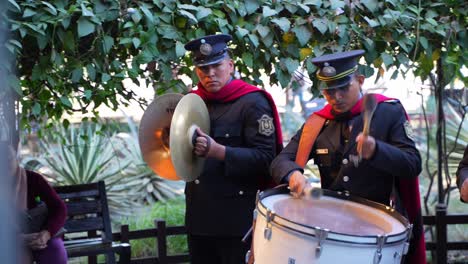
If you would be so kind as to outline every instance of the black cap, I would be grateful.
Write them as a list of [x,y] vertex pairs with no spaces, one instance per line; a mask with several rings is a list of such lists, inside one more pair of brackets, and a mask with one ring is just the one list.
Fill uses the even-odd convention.
[[193,40],[189,42],[184,46],[187,51],[192,51],[193,58],[193,62],[195,66],[203,66],[218,63],[224,59],[227,55],[228,48],[227,43],[232,40],[232,36],[227,34],[219,34],[215,35],[210,35],[206,36]]
[[351,79],[351,75],[357,70],[358,60],[361,56],[365,53],[364,50],[352,50],[350,51],[342,52],[324,55],[316,58],[312,59],[312,63],[318,67],[319,69],[316,74],[318,79],[324,83],[321,87],[321,89],[335,89],[343,87],[349,85]]

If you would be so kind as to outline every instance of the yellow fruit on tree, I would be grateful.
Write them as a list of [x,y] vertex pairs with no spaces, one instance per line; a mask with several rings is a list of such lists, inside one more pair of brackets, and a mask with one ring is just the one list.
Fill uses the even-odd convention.
[[287,32],[282,35],[282,39],[284,44],[289,44],[293,42],[295,37],[295,36],[293,32]]

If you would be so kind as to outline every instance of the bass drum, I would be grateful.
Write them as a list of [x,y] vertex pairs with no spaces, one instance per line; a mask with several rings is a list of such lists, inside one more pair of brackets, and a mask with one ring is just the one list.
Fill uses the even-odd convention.
[[309,198],[297,199],[290,196],[287,186],[277,187],[260,193],[257,200],[255,229],[253,239],[253,244],[255,264],[272,264],[279,263],[283,264],[322,263],[375,263],[401,263],[402,257],[407,253],[411,231],[411,226],[406,219],[390,207],[343,193],[317,189],[321,194],[317,199]]

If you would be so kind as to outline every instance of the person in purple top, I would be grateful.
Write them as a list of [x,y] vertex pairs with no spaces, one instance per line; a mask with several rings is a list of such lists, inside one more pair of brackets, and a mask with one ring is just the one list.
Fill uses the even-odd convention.
[[27,211],[36,207],[43,202],[47,207],[47,219],[41,230],[30,233],[23,232],[24,227],[18,226],[19,239],[18,258],[17,263],[31,263],[34,261],[38,264],[62,264],[67,263],[67,255],[60,233],[65,222],[66,216],[66,206],[54,190],[42,176],[35,172],[27,170],[19,166],[16,156],[16,152],[8,143],[0,142],[0,153],[7,153],[8,171],[10,175],[14,176],[13,183],[16,206],[20,213],[26,213]]

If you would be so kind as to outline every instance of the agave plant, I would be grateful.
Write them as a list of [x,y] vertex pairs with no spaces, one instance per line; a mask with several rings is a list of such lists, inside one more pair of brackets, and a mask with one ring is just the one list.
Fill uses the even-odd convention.
[[121,139],[123,147],[121,150],[124,157],[132,162],[126,169],[127,174],[131,175],[131,177],[141,179],[145,187],[142,194],[144,202],[152,203],[156,201],[165,201],[183,193],[184,182],[180,181],[170,181],[162,178],[155,174],[147,165],[143,159],[140,148],[139,148],[137,127],[133,121],[129,118],[127,118],[127,122],[130,129],[130,133],[121,133],[116,136]]
[[48,131],[41,141],[40,144],[44,154],[38,158],[39,162],[44,166],[48,167],[50,172],[44,172],[45,176],[50,178],[52,182],[58,185],[70,185],[95,182],[105,180],[110,211],[114,214],[122,214],[131,213],[129,209],[138,205],[137,201],[141,200],[141,192],[144,187],[142,179],[130,177],[127,171],[132,161],[123,157],[119,143],[114,134],[109,135],[103,132],[103,127],[98,124],[85,122],[77,127],[70,126],[68,129],[60,125],[56,126],[57,130],[52,132]]
[[[445,118],[445,145],[444,150],[445,154],[446,166],[443,170],[444,180],[444,188],[447,190],[455,190],[455,173],[459,163],[462,158],[464,150],[468,143],[468,122],[464,116],[464,110],[459,104],[455,103],[445,102],[443,106]],[[427,139],[422,142],[419,147],[423,161],[423,172],[424,178],[423,183],[425,183],[423,193],[425,193],[426,201],[430,203],[435,203],[437,196],[437,184],[435,175],[437,175],[438,163],[436,134],[437,124],[430,123],[427,132]],[[454,192],[453,199],[458,199],[458,192]],[[426,209],[429,210],[426,203]],[[432,102],[428,101],[429,105]]]

